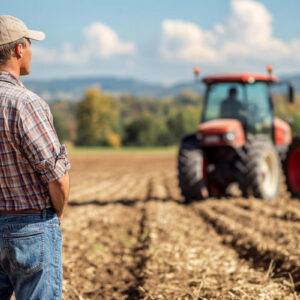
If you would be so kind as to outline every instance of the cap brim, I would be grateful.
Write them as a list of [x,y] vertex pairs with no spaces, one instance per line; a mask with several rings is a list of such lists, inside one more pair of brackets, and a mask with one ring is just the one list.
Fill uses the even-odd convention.
[[45,39],[45,34],[43,32],[32,30],[27,30],[27,33],[25,37],[30,39],[40,41]]

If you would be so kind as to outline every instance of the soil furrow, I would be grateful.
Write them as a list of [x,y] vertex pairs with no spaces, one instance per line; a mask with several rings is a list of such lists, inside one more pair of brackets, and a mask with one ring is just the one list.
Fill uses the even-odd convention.
[[152,177],[151,188],[151,192],[149,196],[150,199],[167,199],[168,197],[168,193],[164,183],[164,176],[159,174],[154,174],[156,175]]
[[171,174],[174,176],[170,176],[170,175],[165,178],[164,182],[168,197],[168,199],[171,199],[179,201],[183,201],[180,191],[178,187],[178,181],[173,179],[176,178],[176,175],[174,174],[175,175]]
[[103,173],[98,174],[96,173],[88,173],[84,174],[71,174],[72,178],[72,193],[75,194],[78,192],[80,192],[84,189],[88,189],[95,186],[95,184],[108,180],[114,177],[115,175],[116,174],[107,173],[103,174]]
[[262,215],[257,214],[257,212],[250,210],[245,210],[232,204],[230,201],[220,201],[216,202],[211,202],[210,207],[217,212],[221,214],[225,215],[234,220],[245,227],[250,227],[254,230],[260,233],[264,236],[276,240],[277,244],[285,248],[287,247],[291,249],[296,251],[300,259],[300,250],[298,246],[300,243],[300,223],[295,222],[285,221],[281,219],[269,217]]
[[148,258],[145,253],[149,246],[150,241],[149,238],[149,228],[146,227],[147,219],[146,206],[144,205],[141,209],[141,217],[139,225],[139,233],[136,245],[133,247],[132,254],[133,259],[135,263],[128,269],[134,278],[131,285],[129,287],[124,293],[127,297],[124,299],[131,300],[137,300],[142,298],[143,292],[143,287],[145,279],[144,269],[147,262]]
[[130,199],[135,200],[144,201],[147,199],[148,195],[149,183],[150,178],[148,175],[144,175],[137,179],[135,188],[131,191],[130,198]]
[[72,190],[71,189],[70,200],[72,201],[76,201],[84,199],[89,200],[94,199],[93,197],[103,190],[107,189],[116,184],[114,183],[117,182],[119,177],[114,175],[104,180],[100,180],[96,182],[87,184],[85,186],[81,186],[80,190],[76,192],[72,192]]
[[73,207],[69,209],[68,216],[64,222],[63,226],[64,240],[63,254],[64,258],[63,264],[64,268],[64,300],[75,299],[127,299],[126,292],[130,286],[134,285],[137,280],[130,270],[134,269],[136,265],[135,258],[133,255],[140,235],[140,223],[142,219],[142,215],[141,210],[134,207],[128,207],[119,205],[100,207],[95,206]]
[[95,189],[87,195],[84,197],[90,200],[107,201],[112,201],[123,198],[123,190],[126,186],[128,182],[130,179],[130,175],[127,174],[119,176],[116,176],[113,178],[104,186],[99,183],[100,187]]
[[293,255],[284,247],[280,247],[275,240],[270,239],[250,227],[245,227],[234,221],[228,216],[218,214],[208,207],[203,205],[201,206],[197,206],[198,211],[205,221],[209,222],[215,229],[217,233],[223,236],[223,241],[224,243],[232,246],[238,253],[241,258],[244,258],[250,262],[256,268],[262,268],[267,271],[271,268],[271,272],[276,276],[285,276],[288,278],[290,273],[298,290],[300,287],[300,264],[299,255]]
[[291,221],[298,222],[300,221],[300,208],[295,207],[294,202],[290,201],[277,201],[273,203],[265,202],[255,199],[235,199],[231,201],[235,205],[242,208],[246,210],[250,210],[259,214],[259,215],[263,215],[267,217],[277,218],[279,219]]
[[128,194],[124,192],[127,191],[129,186],[131,185],[133,180],[132,179],[130,174],[126,174],[122,176],[121,176],[119,180],[118,181],[114,181],[115,184],[110,186],[108,189],[102,191],[102,193],[97,195],[97,198],[101,201],[113,201],[119,199],[125,198],[128,199],[127,195]]
[[264,295],[265,299],[293,299],[293,293],[289,287],[282,284],[282,280],[272,280],[263,272],[256,271],[243,261],[234,250],[222,244],[222,238],[216,234],[213,228],[205,222],[189,207],[172,202],[156,201],[147,201],[148,213],[147,225],[150,231],[150,242],[147,254],[149,258],[145,267],[145,274],[146,278],[143,287],[144,299],[196,299],[198,294],[199,299],[258,299]]
[[123,198],[125,198],[129,200],[136,200],[137,198],[135,197],[136,191],[137,190],[139,189],[139,185],[141,182],[141,180],[135,176],[130,176],[126,184],[119,191],[119,193],[116,193],[114,196],[115,199],[116,197],[120,199]]

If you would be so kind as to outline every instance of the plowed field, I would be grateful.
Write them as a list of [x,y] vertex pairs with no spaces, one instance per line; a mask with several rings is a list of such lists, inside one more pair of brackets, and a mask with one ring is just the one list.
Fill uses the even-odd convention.
[[300,200],[291,199],[283,186],[279,197],[273,202],[265,202],[255,199],[246,199],[235,196],[229,198],[215,199],[184,205],[177,186],[175,154],[160,153],[102,154],[93,153],[83,154],[75,153],[70,156],[72,167],[71,174],[71,193],[69,207],[62,226],[64,241],[63,253],[64,269],[64,282],[63,299],[117,299],[250,299],[300,299]]

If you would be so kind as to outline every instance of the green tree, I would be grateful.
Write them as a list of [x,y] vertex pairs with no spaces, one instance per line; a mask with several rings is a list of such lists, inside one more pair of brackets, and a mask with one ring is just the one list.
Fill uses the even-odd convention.
[[70,140],[69,135],[65,119],[62,115],[56,112],[53,112],[53,124],[57,133],[58,139],[59,137],[60,142],[64,142]]
[[158,121],[156,121],[154,117],[149,115],[145,115],[143,116],[137,117],[133,119],[125,125],[125,135],[124,144],[131,146],[154,146],[158,145],[158,139],[160,131],[160,125]]
[[201,109],[199,106],[198,108],[192,107],[185,107],[178,110],[171,112],[166,121],[167,127],[171,136],[171,140],[173,144],[178,143],[181,139],[185,135],[196,131],[197,126],[200,122]]
[[175,101],[178,105],[182,105],[184,106],[188,105],[197,106],[201,105],[203,100],[201,95],[195,93],[189,90],[182,90],[179,95],[175,97]]
[[101,94],[99,89],[94,88],[86,90],[84,97],[78,104],[77,111],[77,139],[76,143],[79,145],[84,145],[91,146],[100,144],[104,137],[108,135],[111,130],[111,125],[114,123],[117,116],[117,109],[111,96],[106,94]]
[[74,103],[62,100],[58,100],[56,101],[51,103],[50,106],[51,111],[53,115],[53,123],[60,141],[63,142],[70,141],[74,141],[74,139],[76,135],[76,121],[74,115]]

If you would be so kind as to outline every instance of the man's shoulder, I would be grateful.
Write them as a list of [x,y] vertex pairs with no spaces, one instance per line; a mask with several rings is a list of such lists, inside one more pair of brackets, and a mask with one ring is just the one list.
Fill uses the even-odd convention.
[[25,111],[30,114],[34,113],[36,114],[40,114],[40,113],[46,116],[51,119],[52,117],[50,109],[48,104],[38,95],[31,91],[27,89],[25,89],[26,97],[24,100],[22,105],[24,110],[21,111]]
[[24,101],[27,103],[42,102],[40,103],[46,104],[46,102],[38,95],[30,90],[29,90],[25,88],[24,90],[25,90],[24,92],[25,96]]
[[27,104],[34,104],[43,106],[47,106],[46,102],[39,96],[33,92],[21,86],[15,86],[17,85],[12,86],[10,85],[8,86],[0,86],[0,98],[3,100],[2,103],[7,105],[12,106],[22,107]]
[[24,87],[22,97],[18,100],[22,102],[21,105],[21,106],[26,107],[26,106],[35,107],[36,110],[41,109],[43,110],[48,108],[48,104],[38,95],[30,90],[29,90],[25,88]]

